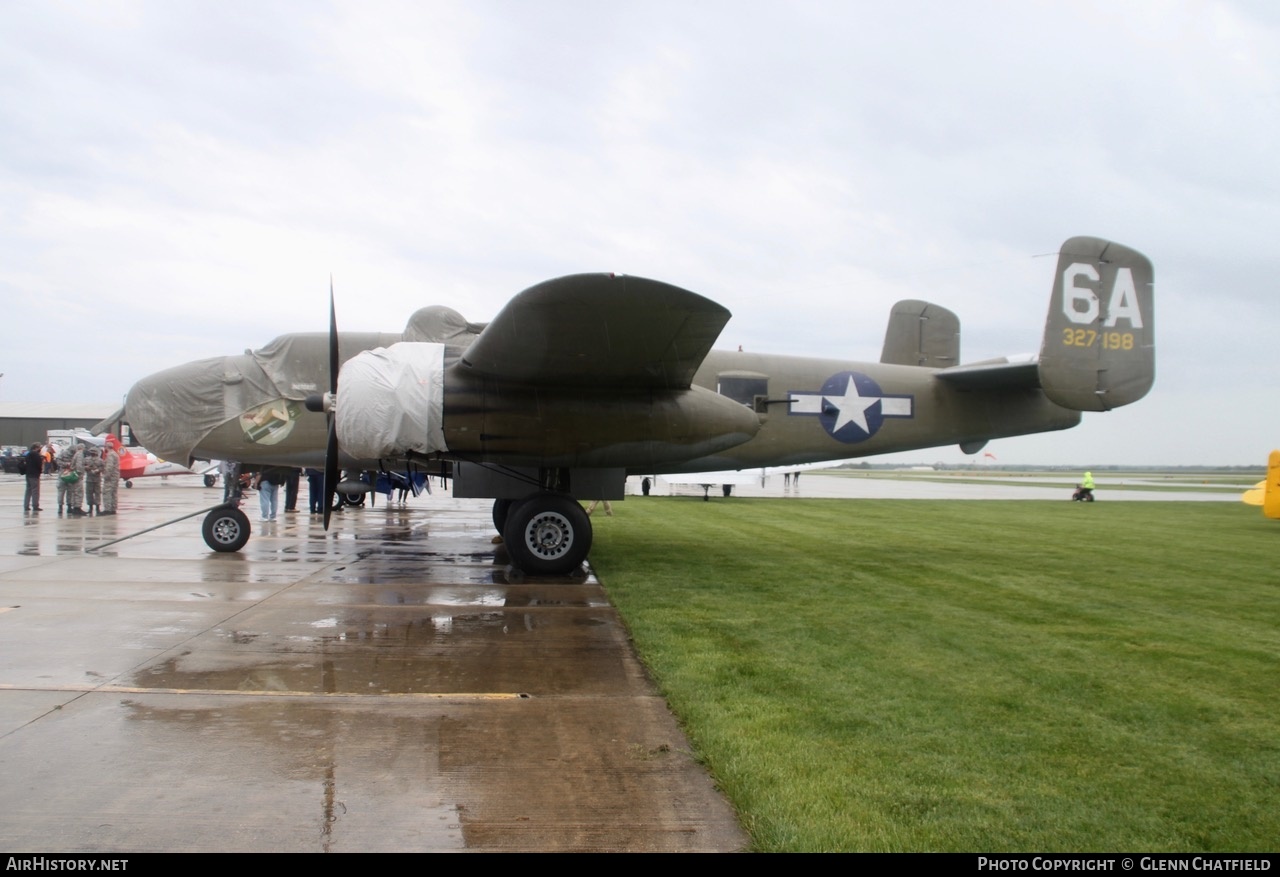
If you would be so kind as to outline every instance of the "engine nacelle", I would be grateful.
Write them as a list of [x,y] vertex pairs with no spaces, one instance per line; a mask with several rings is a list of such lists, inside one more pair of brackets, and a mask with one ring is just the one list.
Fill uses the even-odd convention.
[[343,451],[356,459],[373,460],[403,455],[407,451],[428,454],[447,450],[443,429],[444,381],[444,344],[428,342],[402,342],[358,354],[343,365],[339,375],[337,401],[334,408],[338,438]]

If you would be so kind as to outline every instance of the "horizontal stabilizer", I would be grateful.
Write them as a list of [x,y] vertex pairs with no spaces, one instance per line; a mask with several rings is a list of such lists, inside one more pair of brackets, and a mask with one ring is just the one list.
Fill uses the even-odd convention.
[[1012,361],[1005,359],[980,362],[939,371],[935,376],[962,389],[973,390],[1002,390],[1035,388],[1039,386],[1039,374],[1038,365],[1034,357],[1020,361]]
[[612,274],[579,274],[550,280],[525,290],[512,299],[464,352],[461,364],[476,373],[508,381],[569,387],[688,389],[696,371],[731,316],[729,310],[695,293],[658,281]]

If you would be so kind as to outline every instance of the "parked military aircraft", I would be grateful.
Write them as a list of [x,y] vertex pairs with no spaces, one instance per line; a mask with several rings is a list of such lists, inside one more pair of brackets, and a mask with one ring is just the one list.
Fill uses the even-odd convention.
[[[1153,276],[1150,260],[1132,249],[1094,237],[1075,237],[1061,248],[1039,357],[960,364],[959,321],[950,310],[920,300],[894,305],[878,364],[710,350],[731,313],[700,295],[657,281],[611,274],[572,275],[540,283],[515,296],[489,324],[470,323],[450,308],[430,307],[413,314],[403,334],[337,333],[332,305],[330,333],[284,335],[259,350],[190,363],[140,380],[127,395],[126,416],[146,445],[170,460],[227,459],[250,465],[326,466],[326,492],[337,491],[337,468],[372,469],[452,462],[456,496],[494,498],[494,519],[515,565],[530,572],[559,573],[578,568],[591,547],[592,527],[577,500],[622,498],[626,474],[656,474],[779,467],[953,444],[973,454],[991,439],[1073,427],[1085,411],[1105,411],[1141,399],[1154,381]],[[238,550],[249,537],[248,518],[230,505],[212,512],[205,522],[205,539],[215,550]]]

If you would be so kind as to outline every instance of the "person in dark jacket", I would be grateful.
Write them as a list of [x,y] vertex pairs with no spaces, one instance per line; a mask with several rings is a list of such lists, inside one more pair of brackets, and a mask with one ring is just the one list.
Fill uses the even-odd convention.
[[296,512],[299,493],[301,470],[294,468],[289,469],[284,482],[285,492],[285,512]]
[[279,487],[288,479],[288,469],[284,467],[266,467],[258,475],[255,486],[259,491],[260,506],[262,515],[262,522],[273,521],[277,519]]
[[324,494],[323,485],[324,474],[322,470],[315,468],[308,468],[304,471],[308,479],[309,501],[309,509],[311,514],[316,515],[323,513]]
[[44,459],[40,443],[31,444],[30,448],[24,456],[24,473],[26,481],[26,490],[24,496],[24,512],[38,512],[42,510],[39,505],[40,481],[44,467]]

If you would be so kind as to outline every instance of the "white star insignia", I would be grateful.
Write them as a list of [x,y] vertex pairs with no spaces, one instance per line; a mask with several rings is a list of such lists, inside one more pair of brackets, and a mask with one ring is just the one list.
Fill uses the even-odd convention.
[[838,432],[849,423],[854,423],[865,433],[871,433],[866,417],[866,411],[873,405],[880,401],[880,397],[863,397],[859,394],[854,379],[850,377],[843,396],[824,395],[824,400],[836,408],[839,412],[832,430],[833,434]]

